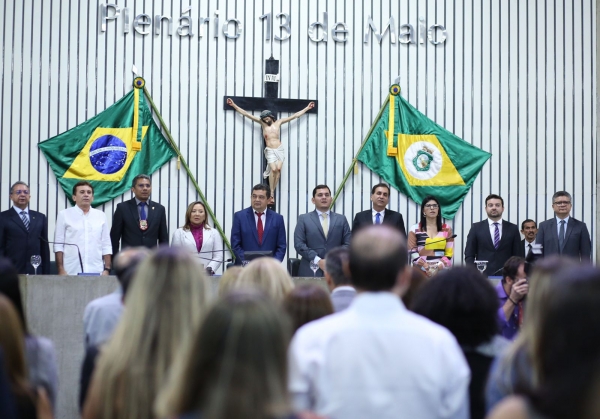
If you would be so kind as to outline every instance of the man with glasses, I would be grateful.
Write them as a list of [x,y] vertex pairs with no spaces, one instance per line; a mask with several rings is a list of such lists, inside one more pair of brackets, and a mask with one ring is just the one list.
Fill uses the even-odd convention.
[[586,224],[571,217],[572,201],[571,195],[565,191],[558,191],[553,196],[552,201],[552,205],[555,215],[553,218],[540,223],[536,241],[543,246],[542,252],[544,256],[558,254],[572,257],[583,262],[590,262],[591,258],[591,242],[589,233]]
[[30,193],[29,185],[22,181],[18,181],[11,186],[10,193],[10,198],[13,203],[13,208],[0,213],[0,257],[8,257],[20,274],[34,274],[34,269],[30,262],[31,256],[36,255],[41,256],[41,263],[39,267],[42,274],[50,274],[50,254],[48,240],[48,225],[46,216],[39,212],[29,209]]

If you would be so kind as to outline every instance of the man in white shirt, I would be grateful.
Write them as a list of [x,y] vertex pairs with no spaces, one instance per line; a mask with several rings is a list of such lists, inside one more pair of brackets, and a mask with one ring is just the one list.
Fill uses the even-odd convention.
[[332,419],[463,418],[469,418],[468,388],[470,379],[470,371],[456,340],[448,330],[407,310],[399,298],[408,288],[411,274],[407,262],[407,244],[399,231],[387,226],[370,226],[362,229],[351,239],[349,264],[352,283],[359,293],[348,309],[312,322],[302,327],[296,332],[289,349],[289,388],[296,411],[309,410]]
[[54,248],[56,263],[59,275],[75,275],[82,272],[79,254],[81,254],[81,261],[83,265],[83,273],[99,273],[103,275],[109,275],[111,267],[112,246],[106,216],[102,211],[91,208],[94,195],[93,187],[89,182],[79,181],[73,188],[72,198],[76,205],[72,207],[59,212],[55,229]]
[[330,298],[335,312],[342,311],[348,307],[356,295],[356,291],[352,285],[349,273],[349,249],[344,247],[336,247],[328,252],[326,256],[325,280],[331,293]]

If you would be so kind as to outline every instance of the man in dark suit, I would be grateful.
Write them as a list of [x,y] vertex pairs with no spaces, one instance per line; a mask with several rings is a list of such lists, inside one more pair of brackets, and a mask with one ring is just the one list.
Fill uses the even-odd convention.
[[231,233],[231,245],[235,255],[235,264],[241,265],[244,260],[244,253],[247,251],[272,251],[274,259],[275,258],[282,262],[287,249],[285,227],[283,217],[279,214],[271,210],[267,209],[267,204],[270,198],[270,190],[265,184],[258,184],[253,187],[251,199],[252,206],[235,213]]
[[[298,276],[323,276],[325,268],[325,257],[327,252],[337,246],[349,247],[351,236],[349,224],[345,216],[337,214],[330,210],[332,200],[330,188],[325,185],[319,185],[314,188],[312,201],[316,208],[315,211],[306,214],[300,215],[294,234],[294,242],[296,251],[302,256],[298,272]],[[316,273],[309,267],[312,260],[319,268]]]
[[110,234],[113,251],[113,257],[119,252],[119,243],[121,248],[142,246],[149,248],[153,248],[161,244],[169,244],[169,238],[166,220],[166,212],[164,206],[149,199],[152,189],[150,176],[141,173],[133,179],[131,191],[135,194],[133,199],[118,204],[114,214]]
[[34,274],[34,269],[30,262],[31,255],[41,255],[41,263],[39,273],[50,274],[50,254],[48,241],[48,226],[46,216],[38,211],[29,210],[30,192],[29,186],[24,182],[18,181],[10,188],[10,198],[13,203],[13,208],[0,213],[0,257],[8,257],[20,274]]
[[521,229],[521,234],[525,237],[521,242],[521,246],[523,253],[519,256],[528,258],[528,261],[533,261],[534,259],[533,246],[535,242],[538,230],[535,220],[527,219],[522,222]]
[[353,222],[352,231],[354,233],[364,226],[376,224],[385,224],[397,228],[406,238],[406,231],[402,215],[398,212],[386,209],[389,201],[390,189],[388,185],[384,183],[380,183],[372,187],[371,201],[373,202],[372,209],[363,211],[356,214]]
[[348,307],[356,295],[356,290],[352,285],[349,270],[349,248],[339,246],[329,251],[326,255],[326,268],[324,274],[325,280],[331,293],[330,298],[335,312],[342,311]]
[[591,245],[590,236],[586,224],[571,217],[570,214],[572,207],[572,199],[570,193],[563,191],[559,191],[554,194],[552,200],[552,207],[555,213],[555,217],[540,223],[536,241],[543,246],[542,250],[544,257],[553,254],[558,254],[572,257],[583,262],[589,263],[591,259]]
[[474,264],[475,260],[487,261],[487,267],[484,273],[489,276],[494,276],[499,275],[506,261],[512,256],[519,256],[523,253],[518,226],[502,219],[502,214],[504,210],[504,205],[503,200],[499,195],[490,194],[485,201],[485,209],[489,219],[473,224],[468,234],[464,255],[466,264]]

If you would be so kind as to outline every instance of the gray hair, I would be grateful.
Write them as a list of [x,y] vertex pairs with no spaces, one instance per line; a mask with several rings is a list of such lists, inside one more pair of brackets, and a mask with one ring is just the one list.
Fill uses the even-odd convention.
[[335,286],[346,285],[351,285],[350,277],[347,274],[348,270],[346,265],[346,271],[343,266],[348,264],[349,258],[349,249],[341,246],[333,249],[328,252],[325,257],[326,271],[331,277]]

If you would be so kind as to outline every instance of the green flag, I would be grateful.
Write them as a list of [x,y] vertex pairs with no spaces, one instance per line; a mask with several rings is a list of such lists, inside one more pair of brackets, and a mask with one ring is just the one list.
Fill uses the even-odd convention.
[[443,218],[453,218],[484,164],[490,158],[491,154],[471,145],[434,122],[421,113],[400,96],[400,88],[396,84],[390,88],[389,101],[374,124],[370,133],[356,159],[381,176],[384,180],[420,205],[422,201],[428,195],[434,195],[440,203]]
[[73,185],[82,180],[90,182],[94,188],[94,206],[100,205],[122,194],[131,188],[132,181],[135,176],[142,173],[150,175],[172,158],[177,155],[154,121],[143,94],[143,79],[139,78],[135,82],[133,91],[96,116],[65,132],[40,143],[39,148],[45,156],[67,196],[71,200]]

